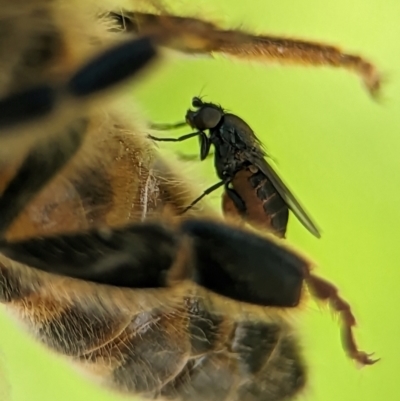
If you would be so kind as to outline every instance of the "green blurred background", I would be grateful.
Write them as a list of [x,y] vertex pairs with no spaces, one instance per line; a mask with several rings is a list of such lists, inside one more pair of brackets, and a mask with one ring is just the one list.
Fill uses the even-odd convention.
[[[221,21],[231,27],[241,26],[259,32],[330,42],[352,52],[360,53],[375,63],[387,78],[383,90],[383,101],[379,104],[371,100],[356,76],[344,71],[322,68],[276,67],[226,60],[177,58],[166,63],[135,88],[135,94],[149,119],[160,122],[179,121],[190,104],[191,97],[199,93],[233,111],[250,123],[277,162],[279,172],[323,229],[323,238],[318,240],[308,234],[295,219],[291,218],[288,239],[310,255],[319,264],[318,273],[337,284],[343,296],[351,303],[360,324],[356,334],[361,349],[374,352],[383,359],[372,367],[358,369],[342,352],[337,321],[311,302],[294,320],[299,327],[310,370],[309,389],[299,398],[311,401],[334,400],[393,401],[400,400],[400,390],[397,384],[400,354],[400,270],[397,265],[400,258],[400,79],[400,2],[396,0],[279,1],[257,0],[240,1],[232,0],[171,2],[180,12]],[[0,321],[0,360],[4,379],[0,386],[0,401],[10,392],[12,401],[58,401],[95,399],[99,401],[117,400],[85,380],[56,357],[44,353],[41,347],[26,337],[1,310]],[[201,177],[205,187],[216,180],[211,161],[187,166],[195,178]],[[198,153],[197,140],[178,146],[170,145],[167,148],[193,154]],[[208,200],[219,207],[220,193],[215,193]]]

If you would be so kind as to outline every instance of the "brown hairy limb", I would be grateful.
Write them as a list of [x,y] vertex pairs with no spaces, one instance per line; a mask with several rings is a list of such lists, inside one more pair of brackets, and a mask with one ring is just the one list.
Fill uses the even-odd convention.
[[327,281],[308,273],[307,281],[308,287],[311,293],[316,299],[327,302],[334,311],[339,313],[342,321],[342,340],[343,346],[349,357],[363,365],[371,365],[380,360],[378,359],[371,359],[372,354],[368,354],[359,350],[354,337],[352,328],[356,325],[356,320],[352,312],[350,305],[342,298],[340,296],[337,288]]
[[381,77],[375,66],[367,60],[360,56],[342,52],[339,48],[329,45],[319,43],[266,35],[255,35],[239,30],[224,30],[212,23],[193,18],[182,17],[169,15],[157,15],[145,13],[134,13],[124,16],[132,23],[126,28],[147,35],[153,35],[160,44],[186,53],[203,54],[222,53],[236,58],[266,62],[277,62],[281,64],[291,64],[315,66],[326,66],[340,68],[352,71],[359,75],[372,96],[377,96],[381,85]]

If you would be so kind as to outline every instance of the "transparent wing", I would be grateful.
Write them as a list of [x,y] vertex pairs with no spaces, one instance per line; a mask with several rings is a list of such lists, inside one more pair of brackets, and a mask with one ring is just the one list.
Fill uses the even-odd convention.
[[309,232],[318,238],[322,237],[321,236],[320,230],[309,215],[305,210],[298,200],[294,196],[286,185],[267,161],[247,151],[248,158],[252,163],[260,169],[271,182],[278,192],[282,197],[291,211],[292,211],[297,218]]

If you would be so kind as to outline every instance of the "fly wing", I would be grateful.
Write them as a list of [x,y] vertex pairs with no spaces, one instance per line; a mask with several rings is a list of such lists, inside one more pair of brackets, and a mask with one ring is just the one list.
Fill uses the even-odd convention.
[[263,148],[263,145],[249,125],[242,119],[236,115],[228,113],[224,115],[224,125],[223,127],[224,131],[230,132],[236,140],[235,146],[239,150],[252,150],[258,154],[262,157],[266,157],[266,153]]
[[321,234],[318,228],[311,218],[307,213],[302,206],[279,176],[272,167],[266,160],[251,152],[248,152],[249,161],[260,169],[265,176],[269,179],[274,187],[284,200],[289,208],[308,231],[318,238],[320,238]]

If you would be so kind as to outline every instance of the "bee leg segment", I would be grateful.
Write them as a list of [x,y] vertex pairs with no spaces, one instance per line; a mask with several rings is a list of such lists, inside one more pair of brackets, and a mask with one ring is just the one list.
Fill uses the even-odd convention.
[[272,62],[284,65],[328,66],[354,72],[360,77],[372,96],[377,96],[381,85],[381,77],[374,64],[360,56],[343,52],[337,47],[319,43],[267,35],[257,35],[241,30],[224,30],[211,22],[193,18],[135,12],[128,18],[132,20],[131,30],[144,34],[151,35],[158,44],[189,54],[205,54],[212,55],[218,53],[230,56],[237,59],[258,61],[267,64]]
[[182,223],[182,231],[192,238],[195,251],[195,271],[197,275],[194,281],[208,289],[224,296],[240,301],[265,306],[296,307],[300,300],[304,277],[305,261],[294,254],[289,252],[272,241],[253,233],[243,231],[235,228],[210,221],[190,219]]
[[59,235],[12,242],[0,241],[0,252],[9,258],[43,271],[102,284],[133,288],[154,288],[165,287],[168,283],[169,272],[173,266],[181,245],[180,238],[171,230],[161,225],[148,223],[128,226],[118,229],[96,229],[84,233]]
[[[56,91],[48,85],[39,85],[19,93],[15,93],[5,98],[0,100],[0,128],[4,129],[22,122],[27,123],[31,121],[47,115],[54,109],[56,102]],[[7,130],[3,130],[0,135],[4,136],[9,133]]]
[[328,302],[332,309],[340,314],[342,321],[343,328],[342,329],[342,340],[343,346],[350,358],[351,358],[363,365],[370,365],[375,363],[380,359],[371,359],[372,354],[368,354],[358,350],[352,329],[356,324],[356,320],[352,312],[349,304],[339,296],[337,288],[330,283],[320,278],[308,273],[307,282],[310,292],[319,300]]
[[223,180],[215,184],[207,189],[197,198],[188,206],[180,213],[183,214],[184,214],[202,199],[206,196],[208,195],[222,186],[226,184],[230,181]]
[[17,172],[0,197],[0,237],[4,235],[9,226],[30,201],[57,173],[68,162],[81,146],[86,133],[87,121],[83,119],[79,119],[66,128],[64,132],[55,138],[43,140],[39,142],[31,149]]
[[94,94],[100,91],[107,89],[112,86],[119,83],[132,76],[142,69],[156,56],[156,52],[155,48],[147,36],[142,38],[127,42],[111,48],[92,60],[78,71],[69,81],[67,85],[68,91],[76,97],[81,97]]
[[180,142],[203,134],[199,131],[193,133],[187,134],[177,138],[163,138],[155,137],[151,135],[148,135],[149,138],[155,141],[166,142]]

